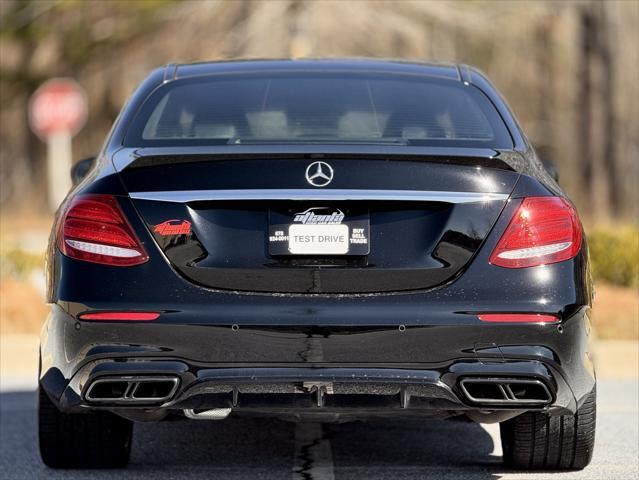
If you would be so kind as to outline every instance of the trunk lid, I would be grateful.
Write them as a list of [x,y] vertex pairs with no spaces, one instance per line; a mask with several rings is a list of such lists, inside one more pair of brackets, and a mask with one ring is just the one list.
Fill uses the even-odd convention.
[[[433,157],[309,155],[271,156],[248,155],[243,157],[171,155],[137,151],[139,157],[119,172],[136,208],[155,240],[177,272],[196,284],[214,289],[271,293],[352,294],[429,289],[450,281],[460,274],[476,253],[497,219],[514,187],[519,175],[483,151]],[[332,177],[328,184],[319,188],[311,185],[306,178],[317,170],[315,162],[325,162],[324,172]],[[323,250],[316,240],[335,238],[343,242],[342,234],[346,235],[345,243]],[[319,231],[311,245],[292,245],[294,232],[300,232],[302,241]],[[287,236],[282,243],[274,241],[278,234]]]

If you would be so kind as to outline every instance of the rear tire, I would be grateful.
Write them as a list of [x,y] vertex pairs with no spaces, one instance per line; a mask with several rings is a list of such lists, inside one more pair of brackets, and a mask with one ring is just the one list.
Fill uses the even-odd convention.
[[575,415],[552,416],[536,412],[528,412],[500,424],[504,463],[513,469],[534,470],[544,469],[549,470],[583,469],[590,463],[594,449],[596,417],[596,392],[594,388],[587,396]]
[[39,427],[39,444],[42,461],[51,468],[115,468],[124,467],[128,463],[130,451],[132,434],[132,422],[109,412],[94,412],[83,414],[72,414],[60,412],[50,399],[40,385],[38,389],[39,399],[38,419]]

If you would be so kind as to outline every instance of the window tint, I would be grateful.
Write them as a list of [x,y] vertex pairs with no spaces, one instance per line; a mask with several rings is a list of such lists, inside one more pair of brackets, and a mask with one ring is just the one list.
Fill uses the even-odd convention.
[[456,81],[398,74],[287,72],[288,73],[224,75],[177,80],[161,87],[145,102],[129,130],[125,142],[126,146],[156,146],[296,142],[421,144],[439,146],[477,146],[508,149],[513,145],[506,128],[494,107],[479,90]]

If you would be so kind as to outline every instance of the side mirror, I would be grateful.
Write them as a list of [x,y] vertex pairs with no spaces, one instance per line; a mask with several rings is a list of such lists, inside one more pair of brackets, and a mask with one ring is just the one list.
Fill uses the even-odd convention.
[[81,160],[74,164],[71,169],[71,177],[73,186],[77,185],[83,180],[94,165],[96,157],[89,157]]
[[557,182],[559,182],[559,173],[553,161],[547,160],[542,160],[542,163],[544,167],[550,176]]

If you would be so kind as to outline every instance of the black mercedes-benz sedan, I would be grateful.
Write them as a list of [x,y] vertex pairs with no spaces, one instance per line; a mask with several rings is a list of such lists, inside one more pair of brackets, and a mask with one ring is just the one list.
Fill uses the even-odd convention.
[[225,62],[167,66],[150,73],[121,112],[99,155],[74,167],[75,186],[58,211],[47,255],[49,317],[42,333],[39,387],[39,441],[43,462],[52,467],[118,467],[128,463],[133,421],[158,421],[168,417],[214,421],[237,415],[275,416],[296,421],[347,421],[378,417],[466,417],[476,422],[500,424],[505,463],[516,469],[583,469],[591,459],[595,428],[595,376],[588,344],[591,288],[586,241],[575,208],[543,166],[501,96],[481,73],[471,67],[368,60],[288,60]]

